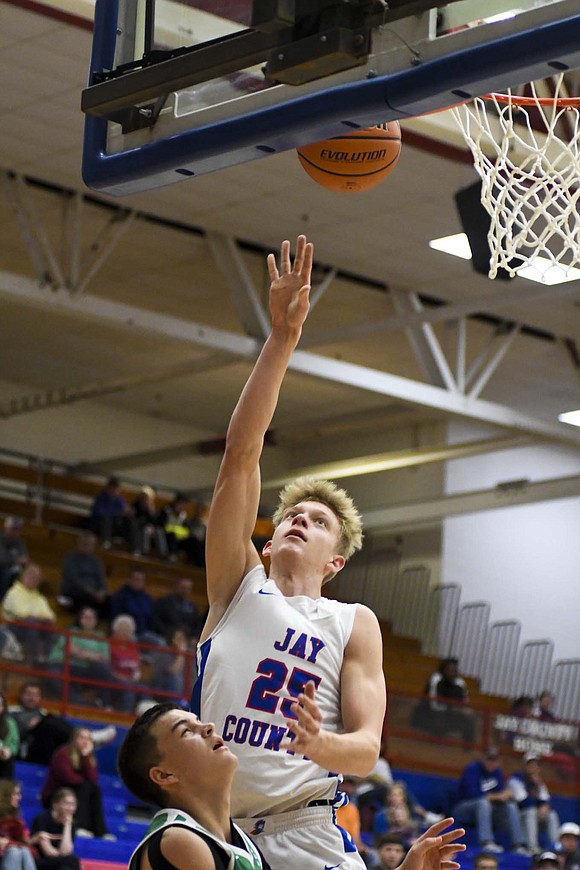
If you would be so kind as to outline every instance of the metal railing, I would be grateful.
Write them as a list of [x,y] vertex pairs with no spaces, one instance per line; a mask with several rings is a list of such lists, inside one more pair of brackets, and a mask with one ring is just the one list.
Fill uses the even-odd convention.
[[580,659],[570,659],[557,661],[553,667],[551,679],[548,685],[555,698],[555,712],[560,718],[575,719],[580,718]]
[[470,676],[479,677],[482,669],[486,645],[489,622],[490,606],[489,602],[472,602],[462,605],[459,609],[449,647],[449,654],[456,657],[460,660],[462,673]]
[[509,697],[512,691],[513,676],[516,671],[516,666],[521,630],[521,624],[515,620],[507,620],[493,623],[489,628],[487,635],[487,640],[480,677],[480,687],[482,692]]

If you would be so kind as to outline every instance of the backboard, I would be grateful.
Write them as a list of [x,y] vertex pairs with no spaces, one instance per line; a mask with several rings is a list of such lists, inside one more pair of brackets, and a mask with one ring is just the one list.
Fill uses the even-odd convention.
[[466,0],[445,3],[434,0],[340,0],[97,0],[89,85],[81,97],[86,117],[83,174],[87,186],[112,194],[123,195],[165,185],[289,149],[383,121],[430,113],[485,93],[547,77],[558,71],[580,68],[580,13],[577,0],[485,0],[483,19],[481,2]]

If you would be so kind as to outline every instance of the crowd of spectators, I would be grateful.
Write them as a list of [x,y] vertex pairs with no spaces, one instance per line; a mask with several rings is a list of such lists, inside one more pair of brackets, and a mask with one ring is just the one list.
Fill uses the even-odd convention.
[[[0,559],[10,552],[12,561],[0,562],[0,577],[4,594],[1,600],[0,659],[15,659],[44,673],[44,691],[53,697],[61,697],[66,688],[62,677],[66,672],[68,701],[75,703],[93,705],[132,713],[138,701],[145,698],[160,700],[176,694],[179,699],[189,696],[195,674],[195,652],[204,619],[193,598],[193,581],[187,576],[178,576],[168,594],[152,595],[147,591],[147,566],[136,563],[129,567],[127,579],[114,591],[110,590],[104,563],[99,552],[99,541],[94,531],[85,530],[80,533],[74,547],[63,556],[57,595],[52,598],[44,593],[42,568],[29,559],[22,523],[9,518],[4,525],[4,535],[0,544]],[[56,614],[70,612],[70,622],[58,631]],[[10,550],[6,541],[19,543]],[[4,762],[0,747],[0,772]],[[182,496],[179,505],[188,504]],[[107,499],[94,499],[102,505]],[[0,709],[0,732],[2,728],[2,713]],[[156,545],[160,557],[164,551]]]
[[207,509],[205,505],[193,505],[191,500],[183,493],[176,493],[172,501],[158,508],[156,492],[151,486],[143,486],[130,504],[122,494],[120,480],[111,476],[102,491],[95,497],[88,521],[89,528],[101,539],[106,549],[112,548],[116,538],[120,539],[136,555],[147,555],[154,551],[159,558],[174,561],[182,551],[188,561],[200,567],[205,564],[204,552]]

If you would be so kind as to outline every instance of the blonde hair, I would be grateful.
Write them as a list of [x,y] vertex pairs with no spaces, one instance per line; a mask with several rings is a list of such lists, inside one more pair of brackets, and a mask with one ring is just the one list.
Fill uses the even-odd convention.
[[356,550],[361,549],[363,536],[361,517],[352,500],[345,490],[338,487],[330,481],[308,477],[301,477],[287,485],[280,493],[278,506],[273,516],[274,525],[278,526],[287,510],[303,501],[312,501],[319,502],[327,506],[337,517],[339,524],[339,538],[338,542],[339,554],[343,556],[348,560]]

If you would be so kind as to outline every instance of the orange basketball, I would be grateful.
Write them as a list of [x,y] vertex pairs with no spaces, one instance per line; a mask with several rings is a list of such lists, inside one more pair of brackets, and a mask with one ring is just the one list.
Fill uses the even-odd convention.
[[401,134],[399,122],[395,120],[366,129],[358,130],[352,133],[302,147],[296,150],[301,163],[306,172],[317,182],[328,189],[342,193],[354,193],[370,189],[386,178],[396,165],[401,150]]

